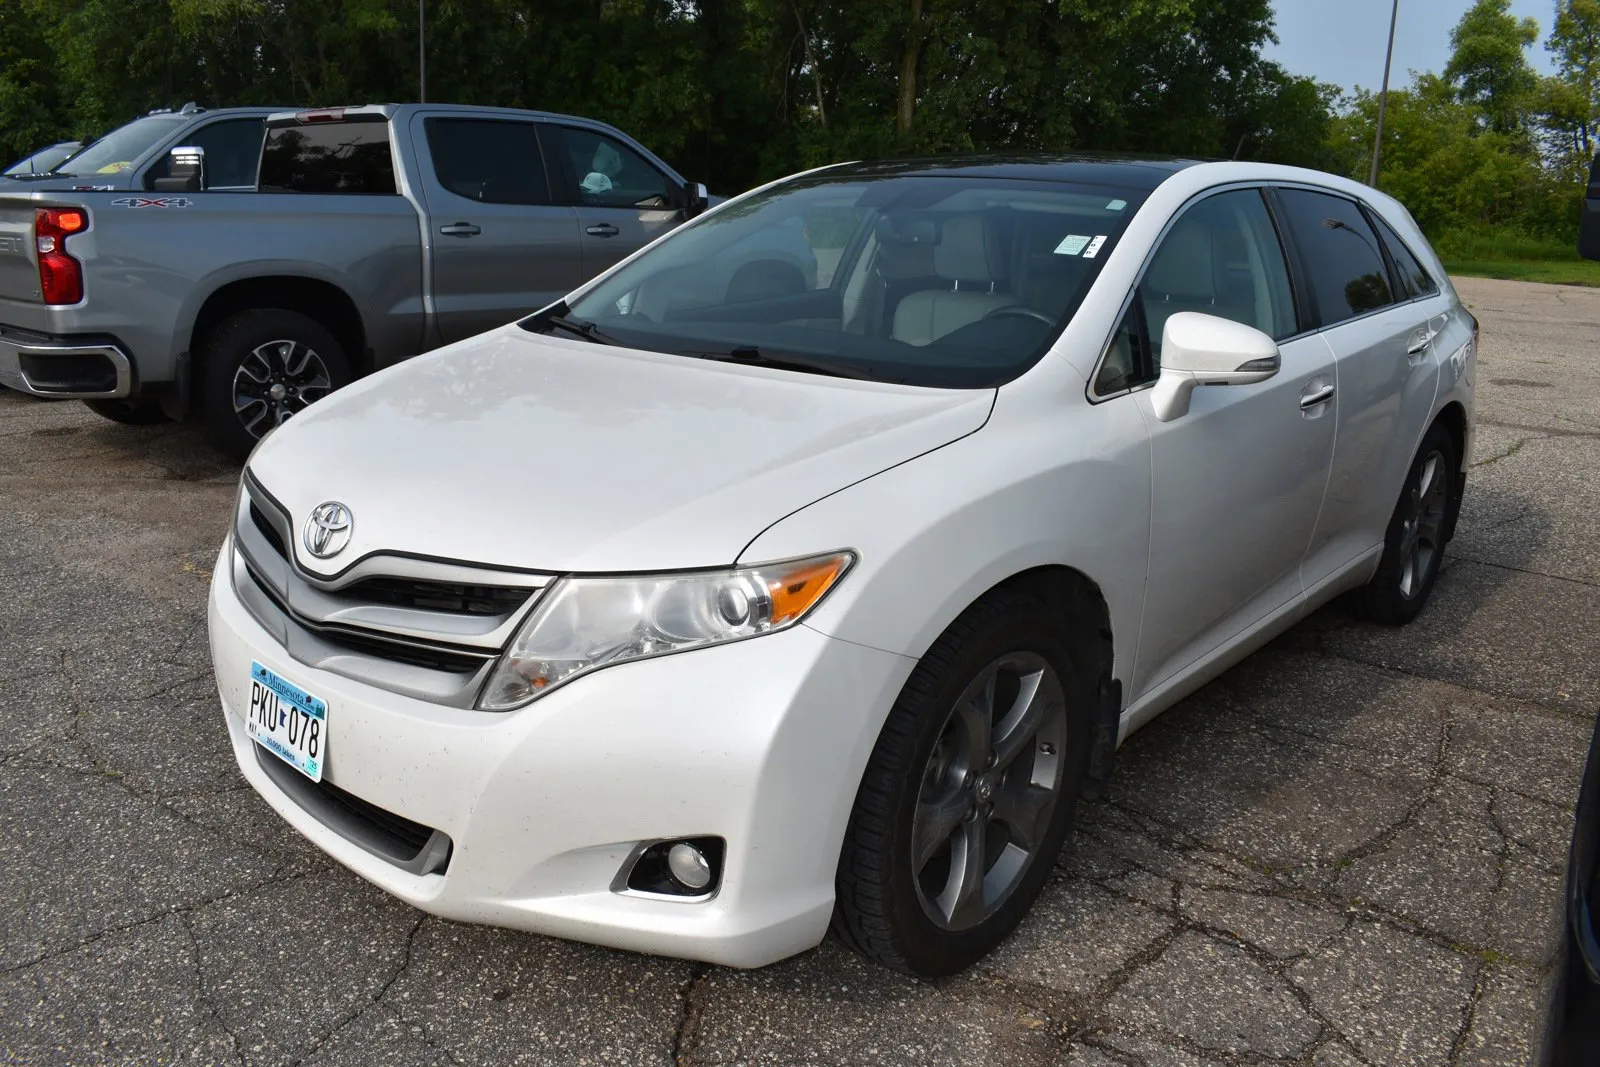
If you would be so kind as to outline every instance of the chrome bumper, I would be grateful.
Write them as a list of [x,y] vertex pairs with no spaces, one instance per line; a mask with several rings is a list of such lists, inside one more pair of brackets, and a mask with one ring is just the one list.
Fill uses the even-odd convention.
[[18,391],[45,398],[108,399],[129,397],[133,386],[132,364],[126,353],[114,343],[84,343],[47,339],[26,339],[16,334],[0,333],[0,383]]

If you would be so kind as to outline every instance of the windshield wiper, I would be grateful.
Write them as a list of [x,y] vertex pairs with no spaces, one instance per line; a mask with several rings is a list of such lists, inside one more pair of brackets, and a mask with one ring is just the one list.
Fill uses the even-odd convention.
[[770,368],[792,370],[858,380],[884,380],[856,366],[787,353],[764,353],[759,347],[752,345],[741,345],[727,351],[690,351],[685,354],[714,361],[761,366]]
[[560,314],[550,314],[540,318],[542,323],[559,328],[593,343],[608,345],[621,345],[624,343],[600,329],[596,324],[585,320],[576,319]]

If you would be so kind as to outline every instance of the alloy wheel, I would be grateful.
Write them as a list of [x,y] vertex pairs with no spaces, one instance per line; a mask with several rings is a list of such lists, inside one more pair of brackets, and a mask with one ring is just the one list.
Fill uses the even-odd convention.
[[1418,595],[1442,547],[1441,538],[1446,515],[1448,498],[1444,457],[1439,451],[1433,451],[1423,460],[1417,482],[1408,495],[1408,513],[1403,522],[1401,533],[1399,586],[1401,595],[1408,600]]
[[1060,796],[1065,762],[1066,710],[1061,679],[1045,658],[1030,652],[1013,652],[996,659],[973,679],[954,704],[924,771],[912,826],[912,866],[917,895],[929,919],[945,930],[964,930],[979,925],[999,910],[1031,866],[1042,845]]
[[258,438],[268,430],[280,425],[291,416],[332,390],[331,376],[321,357],[307,345],[294,340],[274,340],[254,348],[235,373],[233,385],[233,405],[236,416],[247,433]]

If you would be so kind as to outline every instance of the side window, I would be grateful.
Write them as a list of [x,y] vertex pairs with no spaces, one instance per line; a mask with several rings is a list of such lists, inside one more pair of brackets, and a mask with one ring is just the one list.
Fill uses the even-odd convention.
[[1330,326],[1362,314],[1388,306],[1394,302],[1387,271],[1378,243],[1378,238],[1355,203],[1341,197],[1298,189],[1283,189],[1279,193],[1295,242],[1304,255],[1322,326]]
[[397,189],[387,121],[344,121],[276,127],[268,130],[261,163],[260,188],[262,192],[284,192],[394,195]]
[[630,147],[615,139],[593,131],[562,126],[560,131],[570,163],[580,203],[597,206],[653,208],[664,208],[673,205],[674,199],[667,177]]
[[427,118],[424,126],[432,164],[439,184],[450,192],[467,199],[487,203],[541,205],[550,203],[549,186],[533,123],[524,122],[452,118]]
[[1152,356],[1150,374],[1159,368],[1161,337],[1167,320],[1181,310],[1209,314],[1252,326],[1278,340],[1299,332],[1286,263],[1277,232],[1259,190],[1243,189],[1213,195],[1187,208],[1161,240],[1138,287]]
[[[220,121],[208,124],[186,136],[173,146],[196,146],[204,149],[206,183],[207,189],[242,188],[255,188],[264,134],[264,118],[255,117]],[[155,180],[170,176],[170,153],[155,161],[146,172],[144,179],[146,189],[154,188]]]
[[1094,390],[1097,395],[1106,396],[1123,391],[1153,377],[1143,353],[1145,347],[1142,310],[1137,298],[1129,307],[1110,344],[1095,379]]
[[1372,217],[1378,229],[1384,246],[1387,250],[1399,276],[1403,297],[1409,299],[1431,294],[1437,291],[1437,285],[1393,229],[1374,213]]

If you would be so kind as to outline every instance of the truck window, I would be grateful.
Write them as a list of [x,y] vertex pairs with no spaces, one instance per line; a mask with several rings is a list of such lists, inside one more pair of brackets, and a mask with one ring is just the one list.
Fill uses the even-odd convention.
[[674,199],[667,177],[638,153],[620,141],[594,131],[561,126],[559,130],[571,166],[579,203],[607,207],[662,208],[672,206]]
[[431,159],[438,182],[446,190],[464,198],[485,203],[544,205],[551,203],[548,182],[534,127],[530,122],[452,118],[428,118],[424,125]]
[[[206,188],[210,189],[227,188],[254,188],[261,154],[264,123],[264,117],[251,117],[210,123],[180,139],[180,146],[198,146],[205,151]],[[144,179],[145,189],[154,188],[154,182],[169,175],[172,157],[168,154],[157,159],[147,170]]]
[[394,195],[397,191],[387,121],[343,121],[268,128],[261,164],[260,189],[264,192],[285,192]]

